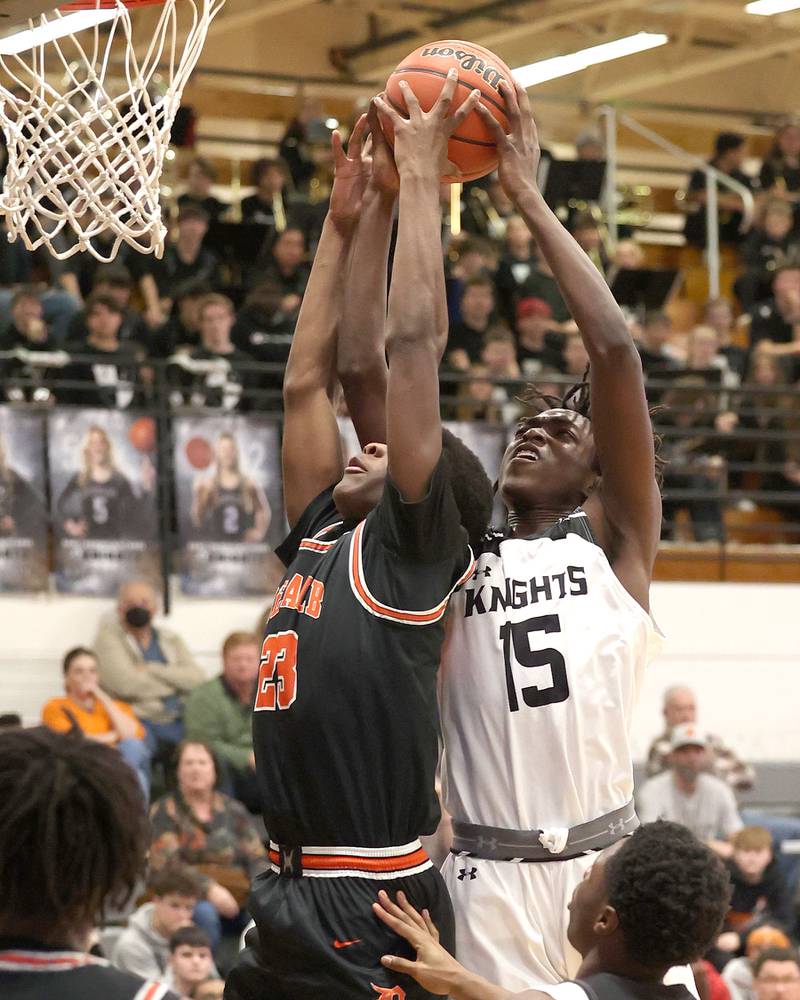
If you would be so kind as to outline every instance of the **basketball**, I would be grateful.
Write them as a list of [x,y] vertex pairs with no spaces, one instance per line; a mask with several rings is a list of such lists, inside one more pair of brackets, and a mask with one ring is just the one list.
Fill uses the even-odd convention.
[[[455,67],[458,71],[458,86],[453,99],[452,110],[456,110],[474,89],[480,90],[482,102],[505,130],[508,126],[504,100],[499,90],[500,81],[512,84],[511,69],[489,50],[475,44],[458,40],[445,40],[429,43],[417,49],[404,59],[391,74],[386,86],[387,98],[399,113],[406,114],[400,81],[405,80],[413,90],[423,111],[429,111],[439,96],[449,70]],[[480,178],[495,169],[498,161],[495,144],[489,131],[474,110],[449,140],[448,158],[461,170],[461,176],[446,175],[443,180],[452,183]],[[383,121],[388,141],[394,140],[391,125]]]
[[150,417],[141,417],[134,421],[129,430],[128,435],[130,443],[139,451],[147,453],[154,450],[156,442],[156,430],[155,421]]
[[185,450],[186,457],[190,465],[194,468],[200,470],[207,468],[211,464],[213,457],[213,450],[211,445],[206,438],[197,436],[192,438],[186,443]]

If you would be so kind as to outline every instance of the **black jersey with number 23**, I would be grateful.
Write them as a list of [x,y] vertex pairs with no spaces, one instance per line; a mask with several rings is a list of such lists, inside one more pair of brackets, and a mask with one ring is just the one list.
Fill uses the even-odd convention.
[[434,785],[438,748],[436,678],[443,636],[443,619],[450,593],[472,573],[472,557],[442,460],[433,473],[427,497],[416,503],[405,503],[392,483],[387,482],[380,504],[361,522],[342,521],[329,488],[311,503],[277,553],[288,567],[267,619],[253,719],[253,737],[266,827],[274,841],[299,845],[356,845],[366,847],[398,846],[435,830],[439,814]]

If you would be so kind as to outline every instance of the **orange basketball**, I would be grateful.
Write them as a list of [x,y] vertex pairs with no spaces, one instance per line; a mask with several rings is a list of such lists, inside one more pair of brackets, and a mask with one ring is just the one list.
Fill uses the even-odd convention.
[[152,451],[155,447],[156,441],[156,428],[155,421],[150,417],[141,417],[134,421],[129,429],[128,435],[130,443],[139,451],[147,453]]
[[[425,44],[406,57],[391,74],[386,87],[388,100],[398,112],[405,115],[405,106],[399,82],[404,79],[416,94],[423,112],[430,110],[439,95],[449,70],[455,67],[458,71],[458,84],[451,108],[454,112],[475,88],[481,91],[481,101],[505,130],[508,126],[504,99],[499,90],[501,80],[512,84],[511,72],[507,65],[489,50],[473,43],[457,40],[444,40]],[[498,160],[494,140],[477,113],[473,111],[449,140],[448,158],[462,171],[462,176],[447,176],[442,179],[451,182],[473,180],[486,175],[496,168]],[[390,124],[383,121],[388,140],[394,140]]]
[[213,451],[212,447],[206,438],[198,436],[192,438],[186,443],[185,450],[186,457],[190,465],[194,468],[200,470],[207,468],[211,464],[213,457]]

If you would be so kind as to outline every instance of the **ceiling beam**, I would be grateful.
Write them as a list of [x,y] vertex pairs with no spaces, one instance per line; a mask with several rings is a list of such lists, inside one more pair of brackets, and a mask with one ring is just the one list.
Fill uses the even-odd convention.
[[680,62],[657,70],[648,70],[639,74],[596,89],[592,98],[598,102],[617,99],[661,86],[670,87],[677,82],[734,68],[742,65],[800,49],[800,33],[790,33],[766,43],[753,46],[746,44],[724,53],[712,56],[704,56],[693,61]]
[[[632,9],[641,6],[641,0],[603,0],[596,2],[582,0],[567,7],[562,0],[558,0],[547,8],[547,12],[540,14],[526,23],[521,23],[484,34],[479,33],[473,38],[477,43],[490,49],[503,43],[527,39],[561,26],[572,25],[589,18],[595,19],[612,13],[619,10]],[[379,78],[387,76],[396,66],[397,60],[375,66],[366,61],[362,64],[359,60],[359,76],[370,74]]]

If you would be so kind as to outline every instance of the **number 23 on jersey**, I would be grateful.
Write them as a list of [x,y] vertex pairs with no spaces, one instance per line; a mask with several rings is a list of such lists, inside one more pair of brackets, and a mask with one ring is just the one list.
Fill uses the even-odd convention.
[[262,647],[257,690],[255,700],[254,711],[267,711],[286,710],[295,702],[297,691],[297,663],[298,633],[291,630],[269,635],[264,639]]

